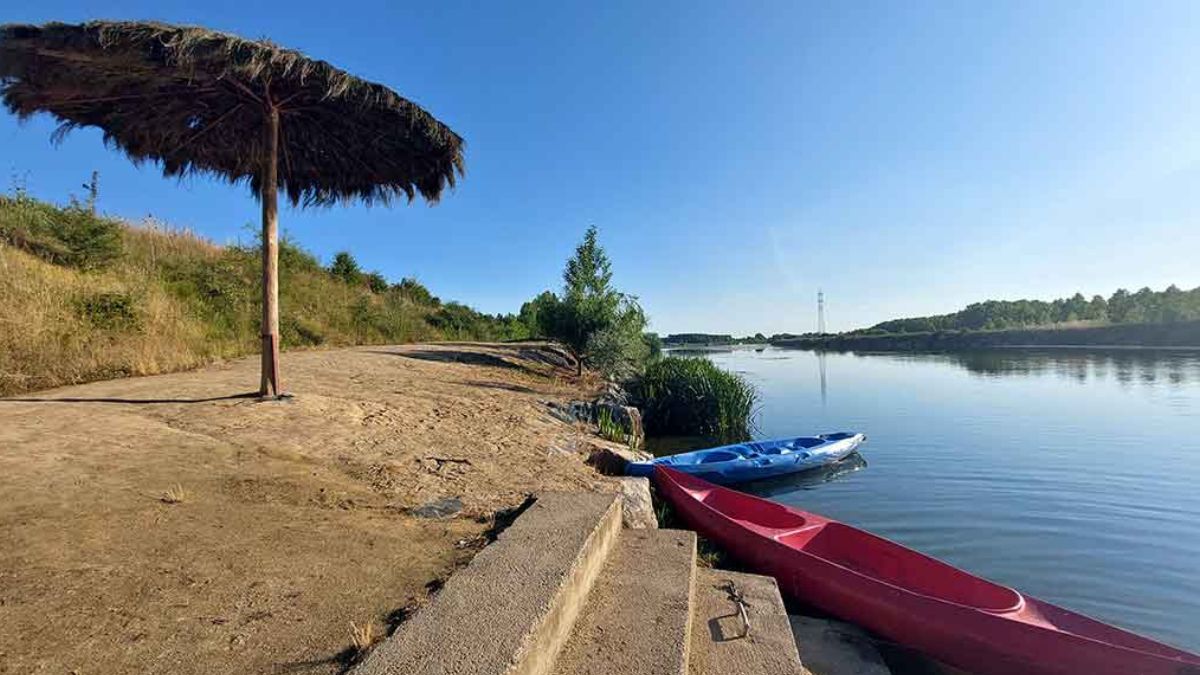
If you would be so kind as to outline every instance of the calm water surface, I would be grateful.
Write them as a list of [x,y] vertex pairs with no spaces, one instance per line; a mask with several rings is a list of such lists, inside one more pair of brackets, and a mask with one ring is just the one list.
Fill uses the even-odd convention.
[[860,429],[870,437],[862,452],[867,465],[820,483],[809,478],[749,486],[752,491],[874,531],[973,572],[1050,601],[1191,650],[1200,651],[1200,352],[1011,350],[945,355],[824,355],[796,350],[741,348],[709,355],[720,366],[746,375],[761,391],[760,435],[765,437]]

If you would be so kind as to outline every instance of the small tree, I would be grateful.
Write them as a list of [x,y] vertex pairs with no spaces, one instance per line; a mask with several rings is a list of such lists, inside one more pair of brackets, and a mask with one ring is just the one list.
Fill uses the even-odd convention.
[[344,281],[345,283],[353,285],[359,285],[363,283],[363,274],[357,262],[349,252],[344,251],[336,253],[329,269],[331,275]]
[[87,203],[86,201],[87,208],[90,214],[95,215],[98,198],[99,182],[99,172],[93,169],[90,181],[82,186],[88,191]]
[[640,337],[646,323],[645,316],[633,297],[625,295],[612,287],[611,264],[604,249],[599,245],[597,228],[590,226],[573,257],[568,260],[563,274],[564,286],[561,298],[544,294],[535,299],[526,316],[535,313],[540,334],[559,340],[571,353],[577,363],[577,372],[581,375],[585,361],[598,366],[607,375],[621,378],[628,370],[639,368],[646,358],[647,349]]
[[551,291],[544,291],[533,299],[524,303],[521,307],[518,317],[519,321],[524,324],[530,336],[535,337],[546,337],[551,334],[543,328],[543,320],[552,316],[559,301],[558,297]]

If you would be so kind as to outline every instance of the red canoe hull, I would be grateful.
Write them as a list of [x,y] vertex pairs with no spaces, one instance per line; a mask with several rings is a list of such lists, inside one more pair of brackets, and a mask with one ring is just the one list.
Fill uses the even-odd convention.
[[960,668],[982,675],[1038,674],[1057,675],[1084,673],[1103,675],[1200,675],[1200,657],[1026,596],[869,533],[820,516],[707,483],[672,470],[659,468],[655,475],[656,485],[686,523],[754,571],[774,576],[785,594]]

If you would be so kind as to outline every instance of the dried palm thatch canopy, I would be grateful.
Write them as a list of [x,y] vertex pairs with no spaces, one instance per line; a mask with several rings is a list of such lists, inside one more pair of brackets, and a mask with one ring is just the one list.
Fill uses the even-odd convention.
[[56,138],[77,127],[94,126],[103,130],[106,143],[121,149],[134,161],[159,161],[166,176],[211,174],[235,183],[245,181],[263,204],[264,244],[264,349],[262,394],[279,394],[278,354],[276,191],[281,188],[293,204],[324,205],[354,200],[386,203],[400,195],[410,201],[418,195],[433,203],[463,172],[463,140],[420,107],[383,86],[351,76],[329,64],[271,44],[204,29],[147,22],[92,22],[80,24],[0,25],[0,94],[7,109],[22,118],[46,111],[61,121]]
[[247,180],[257,196],[261,193],[261,158],[265,151],[265,109],[274,108],[280,113],[279,185],[293,203],[328,204],[343,200],[386,201],[395,196],[436,200],[463,170],[462,139],[426,111],[383,86],[356,78],[326,63],[274,45],[195,27],[180,27],[155,23],[98,21],[83,24],[11,25],[0,27],[0,75],[4,104],[21,118],[47,111],[61,120],[60,134],[82,125],[102,128],[107,142],[125,151],[135,161],[158,160],[167,176],[210,173],[235,181]]

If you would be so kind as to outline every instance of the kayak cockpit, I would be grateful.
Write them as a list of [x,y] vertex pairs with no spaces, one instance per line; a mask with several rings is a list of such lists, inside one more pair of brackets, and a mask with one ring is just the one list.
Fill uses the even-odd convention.
[[749,503],[747,496],[737,492],[726,490],[695,491],[692,496],[705,505],[744,526],[769,535],[797,530],[809,524],[808,519],[798,513],[779,504],[769,504]]
[[714,451],[701,452],[696,454],[695,459],[695,464],[703,464],[725,462],[737,460],[743,458],[743,456],[735,452],[728,450],[712,450]]
[[856,433],[846,432],[837,432],[820,435],[820,439],[824,442],[832,442],[849,439],[857,435]]
[[911,592],[992,613],[1005,613],[1020,610],[1024,605],[1024,598],[1017,591],[969,574],[952,566],[861,530],[836,522],[829,522],[821,528],[793,533],[779,538],[781,543],[874,579]]
[[748,443],[747,447],[761,455],[780,455],[793,453],[825,444],[829,441],[819,437],[800,437],[781,441]]

